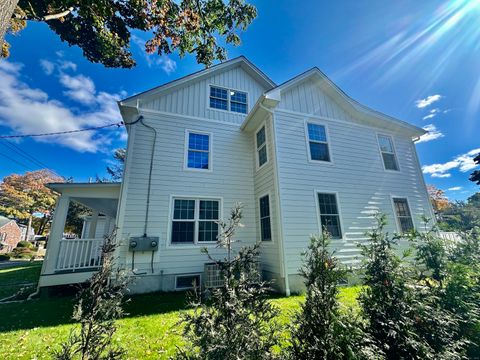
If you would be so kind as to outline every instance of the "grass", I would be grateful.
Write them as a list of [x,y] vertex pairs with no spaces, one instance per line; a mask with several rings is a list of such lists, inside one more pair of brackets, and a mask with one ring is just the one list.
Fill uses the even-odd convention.
[[[49,359],[52,349],[58,347],[60,343],[66,339],[72,327],[71,315],[74,301],[70,295],[61,297],[43,298],[21,303],[0,304],[0,353],[5,360],[14,359]],[[181,314],[187,311],[185,293],[175,293],[161,294],[157,293],[133,296],[124,308],[129,315],[117,322],[118,330],[113,340],[119,342],[127,351],[127,359],[165,359],[174,354],[177,346],[181,346],[182,340],[178,324]],[[271,300],[281,311],[280,323],[287,324],[290,319],[292,312],[298,309],[303,296],[294,296],[290,297],[276,297]],[[38,270],[32,265],[15,270],[11,269],[0,271],[0,285],[6,277],[11,280],[23,276],[30,280]],[[340,300],[345,306],[356,307],[356,298],[360,289],[359,287],[347,287],[341,289]]]
[[23,287],[27,286],[32,287],[36,287],[40,273],[42,262],[26,262],[20,266],[13,267],[4,269],[0,269],[0,299],[2,299],[15,294]]

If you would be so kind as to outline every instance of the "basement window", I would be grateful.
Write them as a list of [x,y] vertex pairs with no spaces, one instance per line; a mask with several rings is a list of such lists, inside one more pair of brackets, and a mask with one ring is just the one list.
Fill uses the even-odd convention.
[[201,277],[200,279],[200,274],[194,274],[190,275],[180,275],[176,276],[175,287],[176,290],[180,290],[197,288],[200,287],[201,282],[200,284]]

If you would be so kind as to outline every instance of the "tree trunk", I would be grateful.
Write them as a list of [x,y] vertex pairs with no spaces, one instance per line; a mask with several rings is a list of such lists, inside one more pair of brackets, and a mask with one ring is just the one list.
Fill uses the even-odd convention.
[[0,0],[0,50],[3,46],[4,40],[6,33],[10,26],[10,21],[19,0]]
[[32,225],[32,215],[30,215],[28,221],[27,229],[26,232],[24,240],[27,241],[28,241],[28,239]]

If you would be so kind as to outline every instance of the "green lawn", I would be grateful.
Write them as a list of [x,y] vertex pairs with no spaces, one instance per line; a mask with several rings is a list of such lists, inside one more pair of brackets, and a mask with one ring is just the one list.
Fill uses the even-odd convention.
[[[48,359],[51,351],[67,338],[72,324],[71,317],[73,302],[72,297],[63,297],[43,298],[22,303],[0,304],[0,352],[2,359]],[[157,294],[151,294],[134,296],[126,306],[127,316],[118,321],[118,332],[113,339],[127,349],[129,359],[166,359],[174,353],[177,346],[182,345],[182,339],[177,326],[180,314],[186,311],[185,293]],[[292,312],[299,308],[299,303],[303,300],[302,296],[274,297],[271,301],[278,306],[281,311],[281,322],[288,323]],[[34,265],[29,267],[8,271],[0,271],[0,285],[6,277],[11,278],[21,274],[28,280],[39,272]],[[359,287],[342,288],[341,295],[341,301],[345,306],[355,307]]]
[[26,262],[21,266],[10,268],[4,269],[0,269],[0,299],[7,297],[16,293],[23,287],[35,288],[37,286],[32,284],[37,284],[42,264],[42,262],[38,261],[36,262]]

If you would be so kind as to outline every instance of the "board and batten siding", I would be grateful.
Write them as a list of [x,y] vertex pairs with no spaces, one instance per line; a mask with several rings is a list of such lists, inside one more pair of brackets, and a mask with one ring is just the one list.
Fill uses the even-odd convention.
[[[243,222],[246,226],[239,230],[237,237],[244,244],[253,244],[256,239],[256,221],[252,158],[253,154],[252,136],[241,131],[237,125],[219,125],[213,122],[192,119],[180,116],[174,116],[143,112],[144,122],[157,130],[151,188],[150,215],[147,231],[148,236],[160,236],[159,249],[154,255],[154,274],[170,274],[201,273],[205,262],[209,262],[207,256],[199,251],[205,245],[170,245],[170,216],[172,195],[213,198],[223,198],[223,219],[227,218],[235,202],[239,201],[245,204]],[[125,192],[125,211],[121,234],[124,243],[121,252],[126,261],[127,266],[131,266],[132,253],[128,251],[128,237],[142,235],[145,216],[150,158],[153,139],[153,132],[138,122],[135,127],[130,155],[133,159],[127,172],[128,176],[127,188]],[[214,169],[210,172],[184,170],[185,133],[186,129],[212,133],[211,164]],[[151,252],[135,253],[135,266],[140,272],[144,271],[150,273]],[[225,251],[216,249],[214,245],[209,245],[212,254],[221,258],[225,255]]]
[[[289,274],[297,274],[301,264],[301,254],[308,246],[310,234],[320,234],[320,229],[315,191],[336,193],[340,212],[343,239],[332,240],[332,246],[336,251],[336,256],[346,264],[354,264],[359,261],[360,252],[357,243],[366,241],[365,232],[374,225],[373,213],[380,212],[387,214],[389,224],[386,229],[392,233],[397,231],[396,221],[391,196],[407,197],[415,225],[420,228],[422,214],[432,218],[431,209],[415,151],[415,146],[410,137],[399,132],[393,133],[357,124],[347,113],[317,87],[307,83],[282,94],[281,106],[274,112],[274,124],[277,133],[278,153],[278,168],[281,203],[284,222],[284,244],[287,262],[287,270]],[[305,126],[306,120],[326,125],[332,163],[321,163],[309,162]],[[377,140],[377,133],[392,135],[400,168],[400,171],[385,171]],[[315,114],[310,117],[305,113]]]
[[275,154],[273,133],[271,116],[269,114],[252,133],[254,146],[256,146],[255,138],[257,130],[265,126],[267,152],[268,161],[264,166],[257,170],[257,152],[255,148],[253,163],[255,171],[254,180],[254,185],[256,204],[257,232],[257,237],[260,242],[261,238],[260,214],[259,205],[259,199],[265,195],[269,194],[270,208],[270,216],[272,235],[272,241],[266,241],[261,243],[261,255],[262,269],[270,273],[269,277],[274,278],[279,282],[282,275],[280,263],[279,243],[280,239],[279,219],[277,197],[278,196],[275,181]]
[[209,108],[209,86],[214,85],[225,88],[247,92],[248,96],[248,110],[251,110],[257,100],[263,93],[267,89],[263,87],[239,66],[233,68],[193,82],[190,82],[178,88],[174,88],[166,93],[152,99],[140,100],[140,107],[147,109],[177,114],[197,117],[224,122],[231,122],[240,125],[245,118],[245,114],[231,112]]

